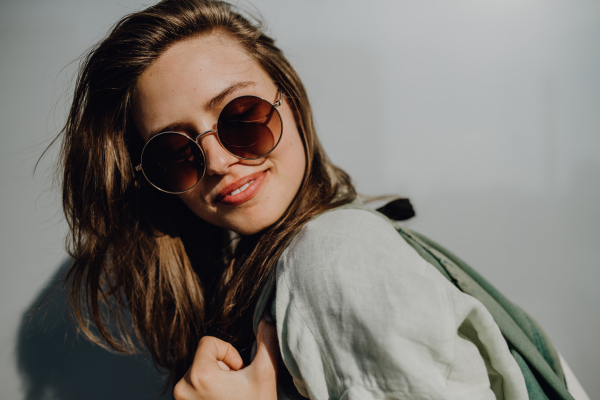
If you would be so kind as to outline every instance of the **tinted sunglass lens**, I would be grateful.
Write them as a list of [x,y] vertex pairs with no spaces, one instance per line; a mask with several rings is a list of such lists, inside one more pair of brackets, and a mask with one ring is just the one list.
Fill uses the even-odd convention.
[[282,122],[278,111],[272,104],[260,98],[252,96],[244,96],[233,100],[222,110],[219,117],[217,129],[222,145],[230,152],[238,157],[251,159],[262,157],[273,150],[280,140],[282,131]]
[[155,186],[165,191],[174,193],[183,192],[192,188],[199,182],[204,173],[205,166],[204,156],[199,146],[187,136],[180,133],[168,132],[157,135],[148,141],[142,155],[142,168],[147,179]]

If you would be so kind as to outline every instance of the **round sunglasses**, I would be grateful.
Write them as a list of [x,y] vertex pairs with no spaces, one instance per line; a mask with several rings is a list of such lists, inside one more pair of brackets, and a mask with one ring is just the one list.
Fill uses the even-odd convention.
[[281,116],[277,108],[282,104],[282,95],[280,91],[278,99],[274,104],[260,97],[249,95],[238,97],[227,103],[220,113],[217,120],[217,129],[212,129],[192,137],[180,132],[162,132],[154,136],[147,141],[142,151],[140,164],[135,167],[136,171],[142,171],[148,182],[161,191],[174,194],[184,193],[195,187],[205,174],[206,159],[199,140],[205,135],[212,133],[216,135],[222,147],[233,156],[245,160],[255,160],[266,156],[273,151],[281,139],[283,128]]

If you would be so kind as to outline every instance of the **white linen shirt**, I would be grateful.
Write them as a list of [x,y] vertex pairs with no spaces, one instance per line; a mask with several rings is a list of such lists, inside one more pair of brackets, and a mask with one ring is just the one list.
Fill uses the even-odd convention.
[[372,399],[437,399],[484,400],[491,399],[524,400],[528,398],[523,376],[492,316],[478,300],[460,291],[433,266],[424,260],[397,232],[390,222],[369,211],[354,209],[340,209],[323,214],[308,222],[285,250],[278,263],[276,279],[276,293],[273,305],[281,354],[299,392],[304,396],[313,399],[367,400]]

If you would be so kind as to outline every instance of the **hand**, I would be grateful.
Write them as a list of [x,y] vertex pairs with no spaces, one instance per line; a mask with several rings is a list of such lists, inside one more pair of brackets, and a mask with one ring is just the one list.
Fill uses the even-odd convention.
[[193,360],[192,365],[186,374],[177,384],[174,389],[174,399],[179,400],[243,400],[277,400],[277,362],[279,355],[279,351],[276,330],[274,326],[262,319],[258,327],[256,355],[250,366],[244,367],[243,362],[237,350],[230,344],[214,337],[206,336],[201,339]]

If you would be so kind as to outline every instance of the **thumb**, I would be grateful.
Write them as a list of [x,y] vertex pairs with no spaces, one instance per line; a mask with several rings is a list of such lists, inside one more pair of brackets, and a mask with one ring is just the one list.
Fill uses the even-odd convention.
[[256,355],[249,368],[260,374],[268,374],[274,376],[276,379],[279,354],[280,354],[276,329],[272,322],[267,322],[263,317],[258,327]]

